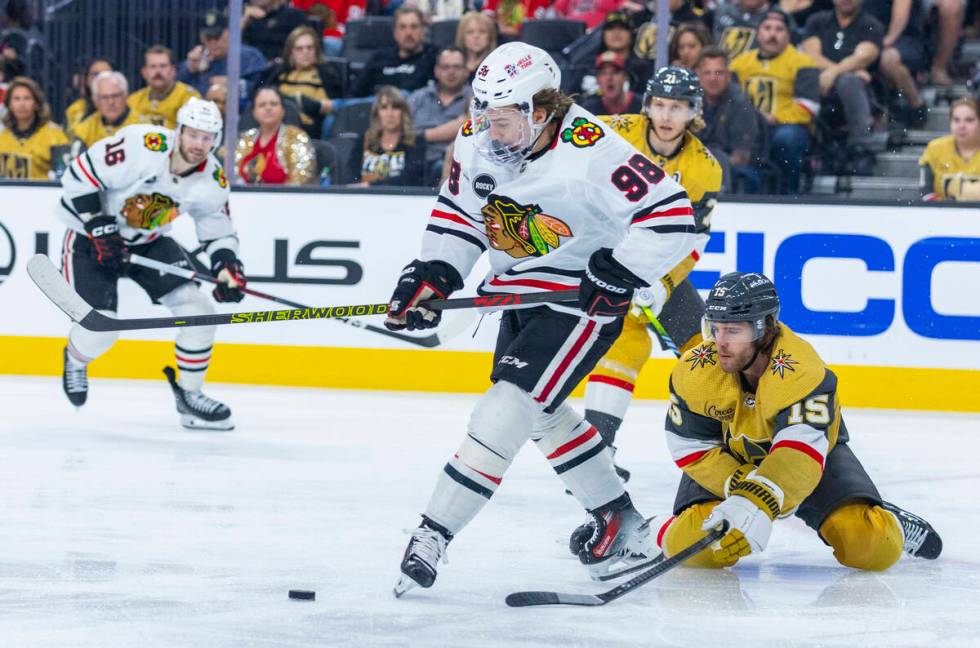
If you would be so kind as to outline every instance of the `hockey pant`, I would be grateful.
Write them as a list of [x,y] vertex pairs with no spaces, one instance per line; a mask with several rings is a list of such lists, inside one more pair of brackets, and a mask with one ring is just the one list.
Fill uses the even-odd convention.
[[619,333],[621,320],[603,326],[592,320],[543,308],[507,311],[502,317],[491,387],[478,401],[470,417],[466,436],[441,473],[424,515],[455,534],[464,528],[491,498],[501,483],[505,472],[527,440],[532,440],[564,483],[586,509],[596,509],[623,495],[625,491],[614,471],[611,455],[597,431],[564,402],[570,392],[587,374]]
[[[91,305],[105,314],[115,317],[118,305],[117,276],[96,264],[94,248],[86,236],[70,230],[65,235],[62,253],[62,273],[66,281]],[[164,305],[176,316],[211,314],[215,312],[209,298],[190,280],[131,265],[124,275],[138,284],[154,302]],[[209,364],[216,327],[191,327],[178,330],[175,342],[176,363],[180,371],[179,385],[188,390],[200,390]],[[68,339],[68,352],[76,363],[87,364],[108,351],[118,338],[118,332],[97,332],[88,330],[76,323],[71,327]],[[163,237],[147,244],[131,247],[132,252],[166,263],[189,266],[189,261],[180,246],[171,238]]]

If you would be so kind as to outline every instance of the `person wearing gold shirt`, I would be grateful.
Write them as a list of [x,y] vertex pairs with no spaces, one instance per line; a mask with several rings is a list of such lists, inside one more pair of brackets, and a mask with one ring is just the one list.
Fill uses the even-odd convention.
[[924,200],[980,201],[980,125],[980,104],[974,98],[961,98],[952,103],[950,117],[950,135],[939,137],[929,143],[920,159],[920,189]]
[[942,551],[942,539],[927,521],[885,501],[848,444],[849,434],[842,418],[837,377],[810,345],[779,320],[780,299],[770,279],[758,273],[732,272],[721,277],[707,296],[702,343],[686,352],[670,374],[670,404],[665,424],[668,448],[676,465],[683,471],[671,517],[651,525],[666,556],[674,555],[703,537],[709,530],[728,525],[724,538],[686,561],[689,566],[721,568],[766,548],[774,521],[794,515],[816,532],[841,564],[856,569],[879,571],[889,568],[904,554],[934,560]]
[[[703,92],[696,74],[684,68],[664,67],[649,80],[643,100],[644,114],[600,116],[603,120],[686,190],[694,210],[696,246],[683,261],[649,289],[656,294],[654,302],[664,306],[658,316],[672,341],[682,351],[698,342],[703,305],[701,298],[687,277],[699,258],[709,237],[710,216],[722,184],[722,170],[719,163],[694,133],[705,126],[700,116]],[[649,318],[642,309],[642,294],[625,320],[622,334],[589,376],[586,389],[586,418],[600,433],[609,446],[614,447],[615,437],[629,406],[639,373],[649,357],[652,347]],[[628,480],[629,472],[617,466],[621,477]]]
[[177,64],[172,50],[163,46],[155,45],[146,50],[141,74],[147,86],[132,93],[127,100],[127,105],[135,114],[142,115],[145,122],[171,129],[175,129],[177,111],[192,97],[200,98],[200,93],[190,86],[176,80],[177,72]]
[[12,179],[47,180],[56,177],[59,169],[64,170],[63,158],[68,152],[69,139],[62,129],[50,120],[50,110],[41,89],[35,81],[26,77],[15,77],[8,85],[3,101],[6,111],[3,117],[4,128],[0,133],[0,177]]
[[88,61],[84,68],[78,71],[73,77],[73,85],[78,92],[80,96],[65,109],[64,120],[64,130],[69,133],[83,120],[96,111],[91,95],[91,83],[99,73],[114,70],[113,65],[108,59],[98,57]]
[[98,74],[92,84],[92,95],[97,111],[83,120],[73,129],[71,134],[76,141],[80,142],[83,148],[87,148],[97,141],[115,134],[120,129],[131,124],[146,123],[142,115],[127,106],[128,81],[121,73],[114,71],[106,71]]

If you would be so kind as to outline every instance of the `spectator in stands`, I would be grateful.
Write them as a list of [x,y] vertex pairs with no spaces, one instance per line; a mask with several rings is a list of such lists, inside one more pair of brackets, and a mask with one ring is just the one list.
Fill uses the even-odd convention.
[[622,0],[555,0],[550,9],[558,16],[567,19],[585,22],[587,30],[591,30],[601,24],[608,13],[618,10],[622,4]]
[[366,12],[366,0],[293,0],[293,6],[307,12],[312,16],[319,19],[323,26],[322,38],[323,50],[326,56],[340,56],[343,50],[343,38],[348,20],[363,18]]
[[6,111],[2,120],[3,128],[0,132],[0,177],[5,178],[39,180],[55,179],[58,170],[64,170],[63,158],[68,152],[69,139],[63,130],[51,121],[50,110],[40,86],[34,81],[26,77],[15,77],[8,86],[3,101]]
[[597,115],[638,114],[642,112],[642,98],[631,90],[627,90],[627,84],[626,61],[621,55],[610,51],[606,51],[599,55],[595,61],[596,75],[600,93],[596,95],[590,95],[580,102],[583,108]]
[[[757,47],[756,40],[756,31],[761,20],[769,6],[769,0],[737,0],[733,2],[721,3],[713,10],[712,19],[714,42],[727,52],[731,59],[745,51]],[[794,28],[791,22],[791,33]]]
[[814,60],[790,44],[790,18],[780,9],[769,9],[759,24],[757,38],[759,47],[742,53],[731,62],[731,70],[738,78],[746,93],[769,125],[771,145],[770,159],[782,172],[780,192],[794,194],[799,192],[800,178],[803,157],[809,146],[810,136],[809,129],[814,116],[819,110],[819,73]]
[[801,49],[813,59],[820,70],[819,81],[820,92],[825,104],[842,107],[848,130],[848,167],[845,171],[857,175],[869,175],[873,174],[875,159],[870,150],[871,124],[870,100],[866,86],[871,80],[869,69],[877,59],[883,42],[884,28],[877,20],[861,11],[861,0],[833,0],[834,10],[819,12],[810,16],[804,28],[804,38]]
[[497,30],[501,40],[506,41],[514,40],[519,36],[521,24],[528,19],[540,19],[545,17],[545,13],[551,3],[550,0],[486,0],[481,10],[496,21]]
[[[634,24],[640,25],[636,33],[634,50],[640,58],[655,59],[656,55],[657,31],[657,19],[655,14],[656,2],[641,3],[642,8],[633,14]],[[670,24],[672,33],[677,26],[683,23],[691,23],[700,22],[707,24],[703,10],[695,9],[688,0],[668,0],[668,6],[671,12]],[[624,10],[633,4],[624,4]]]
[[111,71],[115,68],[108,59],[97,57],[89,61],[79,73],[73,76],[73,83],[77,83],[76,89],[80,97],[70,104],[65,111],[64,123],[66,132],[72,132],[77,125],[84,119],[96,111],[91,96],[91,84],[99,73],[106,71]]
[[591,70],[598,55],[607,51],[619,54],[626,62],[626,69],[631,89],[637,91],[644,87],[653,71],[653,61],[638,56],[634,51],[634,35],[633,22],[630,15],[620,11],[607,14],[597,41],[593,47],[589,42],[583,43],[581,51],[577,51],[572,56],[577,62],[572,70],[567,73],[572,75],[569,86],[581,90],[588,95],[598,90],[598,82]]
[[402,6],[395,12],[393,32],[396,45],[376,51],[369,60],[364,71],[360,74],[351,95],[355,97],[364,97],[372,95],[377,87],[384,85],[391,85],[404,91],[413,91],[425,86],[433,77],[435,61],[435,50],[433,46],[424,42],[424,18],[422,12],[414,6]]
[[70,133],[74,139],[80,142],[87,148],[97,141],[113,134],[122,127],[139,123],[145,123],[143,116],[127,106],[128,83],[124,75],[116,71],[106,71],[98,74],[91,85],[91,91],[96,111],[78,124]]
[[277,87],[281,95],[293,99],[301,109],[302,127],[311,138],[316,139],[321,135],[324,117],[334,111],[333,99],[343,96],[343,73],[339,66],[326,62],[321,49],[321,40],[313,28],[303,24],[287,36],[281,60],[268,71],[262,85],[273,85]]
[[472,96],[467,77],[464,52],[455,47],[448,47],[439,52],[434,72],[435,81],[412,93],[407,100],[417,137],[426,141],[427,179],[432,181],[425,184],[434,184],[441,174],[445,152],[465,121]]
[[266,60],[272,61],[282,54],[287,37],[299,26],[308,26],[310,22],[306,13],[289,5],[288,0],[249,0],[245,7],[241,21],[241,32],[242,42],[258,49]]
[[[204,28],[201,32],[201,44],[191,49],[178,71],[178,80],[193,87],[200,93],[206,93],[212,77],[220,75],[227,76],[228,32],[227,21],[220,15],[214,12],[206,15]],[[259,81],[267,66],[266,60],[257,48],[242,44],[240,56],[240,76],[242,81],[239,94],[239,102],[242,106]]]
[[924,125],[927,115],[927,108],[920,94],[914,76],[920,72],[924,71],[928,64],[925,45],[924,25],[925,21],[920,0],[864,0],[861,10],[879,21],[887,29],[883,38],[878,67],[889,84],[898,90],[903,100],[893,111],[908,127],[918,128]]
[[[960,0],[934,0],[933,4],[936,6],[938,14],[938,36],[935,54],[931,65],[930,79],[933,84],[940,85],[952,85],[952,80],[949,75],[949,65],[960,38],[960,34],[963,23],[965,1]],[[927,11],[929,6],[927,1],[926,5]]]
[[39,33],[33,28],[34,24],[33,10],[27,0],[7,0],[0,21],[0,31],[5,32],[0,44],[0,82],[12,80],[14,77],[28,74],[27,63],[28,47],[32,41],[38,42]]
[[486,57],[497,45],[496,23],[486,15],[475,11],[470,11],[463,15],[459,23],[456,34],[456,47],[465,53],[466,61],[465,63],[469,81],[473,80],[479,66]]
[[175,128],[177,110],[191,97],[201,97],[200,93],[190,86],[176,80],[177,71],[176,60],[171,49],[160,45],[155,45],[147,49],[144,54],[144,64],[140,72],[147,86],[131,94],[126,102],[134,112],[142,115],[147,122],[170,129]]
[[283,123],[285,113],[280,93],[275,87],[268,86],[257,89],[252,104],[252,113],[259,127],[247,130],[239,137],[235,153],[235,170],[246,184],[287,184],[292,185],[315,184],[317,179],[315,152],[309,138],[302,129]]
[[703,115],[706,126],[697,135],[722,165],[726,191],[756,193],[760,185],[759,171],[755,159],[760,138],[759,123],[756,111],[750,101],[731,77],[726,52],[719,47],[710,46],[701,50],[694,68],[704,92]]
[[668,49],[668,58],[672,65],[693,70],[699,54],[703,48],[712,44],[712,34],[702,22],[681,23],[672,34]]
[[378,89],[375,101],[372,107],[370,125],[365,135],[359,163],[359,186],[423,186],[426,179],[426,148],[424,138],[416,137],[408,105],[399,90],[392,86],[382,86]]
[[961,98],[951,104],[950,125],[951,134],[935,139],[928,144],[920,160],[920,188],[924,200],[980,201],[980,106],[975,98]]

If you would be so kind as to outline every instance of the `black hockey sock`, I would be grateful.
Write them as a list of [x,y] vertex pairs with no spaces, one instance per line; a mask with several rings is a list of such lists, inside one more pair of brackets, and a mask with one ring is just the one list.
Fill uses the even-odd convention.
[[440,533],[446,540],[448,542],[453,539],[453,534],[441,525],[435,522],[423,514],[420,526],[434,530]]
[[622,419],[607,413],[596,410],[585,409],[585,418],[590,424],[596,428],[606,445],[610,447],[614,446],[616,434],[622,423]]

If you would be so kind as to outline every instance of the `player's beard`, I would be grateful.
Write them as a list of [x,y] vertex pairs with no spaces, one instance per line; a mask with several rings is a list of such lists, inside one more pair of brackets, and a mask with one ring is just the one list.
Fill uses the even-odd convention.
[[184,153],[183,146],[179,145],[176,148],[175,154],[172,166],[175,173],[182,173],[199,165],[207,159],[207,153],[195,161],[192,160]]

